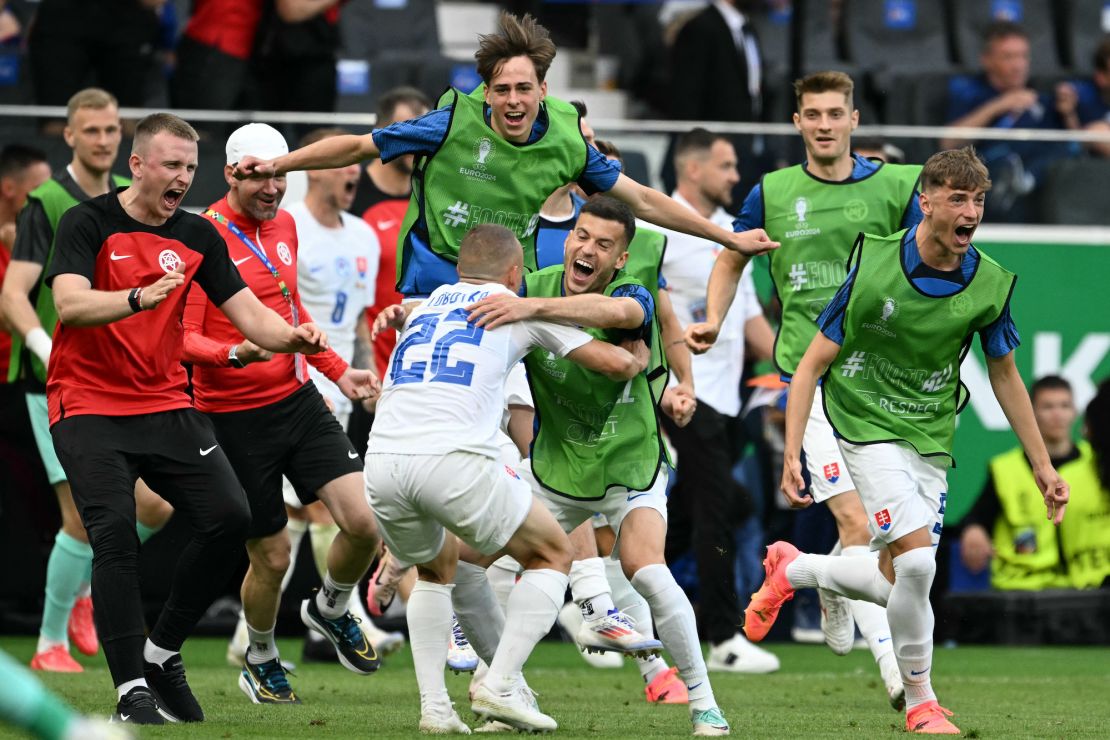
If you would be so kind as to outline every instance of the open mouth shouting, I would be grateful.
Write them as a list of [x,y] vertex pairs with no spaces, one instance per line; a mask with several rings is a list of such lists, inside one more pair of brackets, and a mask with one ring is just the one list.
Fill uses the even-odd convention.
[[576,258],[572,263],[569,277],[572,285],[580,290],[586,288],[590,285],[597,268],[596,262],[583,258]]
[[163,193],[162,200],[162,204],[165,209],[172,212],[178,207],[185,193],[185,189],[175,188],[170,188]]
[[962,248],[966,248],[970,245],[973,233],[974,233],[978,224],[968,224],[960,225],[955,228],[955,240],[957,245]]
[[526,115],[524,111],[507,111],[504,117],[507,125],[510,130],[519,129],[524,123]]

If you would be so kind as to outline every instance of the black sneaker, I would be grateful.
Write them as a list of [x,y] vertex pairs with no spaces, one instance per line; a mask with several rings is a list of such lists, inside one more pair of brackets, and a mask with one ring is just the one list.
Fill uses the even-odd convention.
[[360,674],[369,674],[375,672],[380,666],[380,657],[367,639],[359,626],[359,621],[346,612],[337,619],[328,619],[322,616],[318,610],[314,591],[312,596],[302,602],[300,613],[303,623],[308,627],[318,632],[328,639],[336,649],[339,662],[350,671]]
[[329,663],[334,664],[337,660],[337,652],[332,643],[318,634],[315,630],[310,629],[304,641],[302,655],[303,663]]
[[199,722],[204,720],[204,713],[192,692],[186,680],[185,671],[180,653],[176,653],[162,665],[144,661],[144,672],[146,680],[160,707],[171,714],[175,720],[185,722]]
[[155,698],[149,688],[139,686],[132,689],[119,699],[115,712],[110,719],[111,722],[117,722],[137,724],[162,725],[168,721],[160,712]]
[[239,680],[239,688],[256,704],[301,704],[300,700],[293,691],[287,679],[287,671],[278,657],[260,664],[252,664],[249,660],[250,649],[248,648]]

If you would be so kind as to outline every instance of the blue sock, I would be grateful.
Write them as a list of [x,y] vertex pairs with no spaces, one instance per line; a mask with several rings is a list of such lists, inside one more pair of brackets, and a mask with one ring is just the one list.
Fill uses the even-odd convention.
[[76,714],[60,700],[46,690],[33,674],[10,658],[7,654],[0,652],[0,684],[4,689],[0,694],[0,718],[5,724],[10,723],[32,732],[36,737],[49,738],[63,737],[70,723],[77,719]]
[[53,642],[67,644],[67,626],[71,610],[82,583],[91,571],[92,549],[88,544],[80,542],[59,530],[48,561],[44,606],[40,635]]
[[142,522],[136,521],[136,530],[140,543],[144,543],[162,528],[161,526],[154,528],[146,526]]

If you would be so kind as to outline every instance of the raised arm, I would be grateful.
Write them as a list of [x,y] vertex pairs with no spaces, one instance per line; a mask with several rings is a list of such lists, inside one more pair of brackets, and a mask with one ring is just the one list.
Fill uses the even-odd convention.
[[283,175],[291,171],[330,169],[342,167],[380,156],[370,133],[363,135],[342,135],[327,138],[288,153],[273,160],[261,160],[252,156],[245,156],[236,166],[233,173],[238,180],[253,177],[265,178]]
[[154,310],[172,292],[184,283],[184,274],[174,269],[149,286],[136,286],[138,293],[133,289],[110,291],[94,290],[88,278],[74,273],[57,274],[52,283],[55,305],[61,323],[68,326],[86,327],[103,325],[123,319],[136,313],[132,298],[141,310]]
[[818,332],[807,349],[790,383],[786,413],[786,423],[783,470],[781,488],[791,507],[803,508],[813,503],[812,497],[801,495],[805,488],[800,461],[802,441],[815,394],[818,379],[823,375],[840,351],[840,345]]
[[1013,360],[1013,351],[1001,357],[987,357],[987,369],[992,388],[1013,430],[1018,437],[1029,461],[1046,506],[1048,519],[1058,524],[1062,521],[1069,496],[1069,486],[1059,475],[1051,464],[1050,457],[1036,423],[1028,393]]
[[261,303],[249,289],[245,288],[232,295],[218,307],[245,337],[260,347],[273,352],[314,354],[327,348],[326,335],[317,327],[310,323],[292,327],[279,315]]
[[469,306],[470,320],[477,325],[491,330],[504,324],[530,319],[538,319],[593,328],[610,328],[637,329],[644,325],[645,319],[644,309],[638,301],[629,297],[612,297],[599,294],[585,294],[555,298],[522,298],[503,293],[498,293],[489,296]]
[[637,217],[652,224],[709,240],[714,242],[745,257],[741,266],[747,262],[747,258],[770,251],[778,247],[780,243],[771,241],[763,229],[755,229],[743,232],[733,232],[716,225],[689,208],[675,201],[665,194],[641,184],[622,174],[609,193],[631,207]]
[[712,269],[707,288],[706,321],[689,325],[686,330],[686,340],[690,350],[696,354],[702,354],[712,347],[717,340],[723,321],[734,301],[739,281],[748,260],[744,256],[729,252],[722,252],[718,256]]

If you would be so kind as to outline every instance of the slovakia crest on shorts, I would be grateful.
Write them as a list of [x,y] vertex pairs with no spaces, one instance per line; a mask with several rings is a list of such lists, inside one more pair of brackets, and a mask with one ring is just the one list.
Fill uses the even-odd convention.
[[508,474],[513,478],[520,480],[520,476],[516,473],[514,469],[507,465],[505,465],[505,469]]
[[884,531],[889,530],[892,520],[888,509],[884,509],[874,514],[874,517],[879,528]]
[[840,476],[838,463],[834,462],[823,466],[823,475],[828,482],[834,484],[838,481]]
[[365,277],[368,269],[368,261],[366,257],[360,256],[356,258],[356,266],[360,277]]

